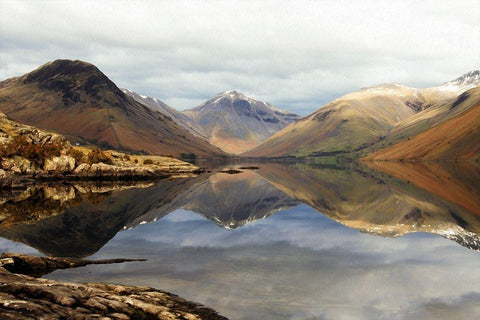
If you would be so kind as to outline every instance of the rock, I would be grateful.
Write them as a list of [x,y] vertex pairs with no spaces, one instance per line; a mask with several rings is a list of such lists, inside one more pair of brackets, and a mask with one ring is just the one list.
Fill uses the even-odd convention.
[[1,169],[0,170],[0,181],[6,180],[9,176],[5,170]]
[[84,284],[66,283],[14,274],[0,267],[0,314],[3,319],[14,319],[18,320],[31,319],[168,319],[200,319],[223,320],[227,319],[211,309],[196,303],[187,301],[177,296],[164,291],[146,287],[139,287],[105,284]]
[[5,269],[11,272],[24,274],[37,277],[50,273],[58,269],[62,269],[75,268],[93,264],[108,264],[129,262],[136,261],[147,261],[144,259],[121,259],[89,260],[72,258],[56,257],[44,257],[34,256],[16,253],[3,252],[0,257],[0,267],[3,263]]
[[44,197],[47,199],[51,199],[60,201],[62,203],[76,198],[75,189],[73,186],[69,185],[64,185],[66,186],[47,186],[43,187]]
[[75,162],[76,162],[74,158],[66,155],[61,155],[61,156],[50,158],[52,159],[46,159],[44,163],[43,170],[49,172],[56,172],[60,173],[71,172],[75,167]]
[[90,165],[86,163],[81,163],[74,169],[73,174],[78,175],[76,176],[83,177],[88,176],[88,173],[90,169]]

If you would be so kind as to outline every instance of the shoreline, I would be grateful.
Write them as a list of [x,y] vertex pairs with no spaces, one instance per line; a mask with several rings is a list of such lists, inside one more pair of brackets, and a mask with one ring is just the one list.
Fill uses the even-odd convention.
[[[169,292],[149,287],[127,286],[115,284],[91,283],[82,284],[57,281],[33,277],[28,275],[12,273],[0,264],[0,314],[3,319],[32,319],[36,318],[55,319],[88,319],[119,320],[136,319],[140,320],[161,319],[196,319],[229,320],[225,317],[220,315],[214,310],[198,303],[189,301]],[[28,264],[32,267],[38,267],[36,260],[42,260],[46,263],[65,258],[45,258],[23,255],[9,254],[10,257],[1,259],[6,265],[19,264]]]

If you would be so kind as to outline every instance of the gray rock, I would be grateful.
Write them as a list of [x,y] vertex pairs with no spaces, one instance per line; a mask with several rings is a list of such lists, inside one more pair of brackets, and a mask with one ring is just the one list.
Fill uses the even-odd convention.
[[66,283],[14,274],[0,267],[0,318],[5,319],[14,319],[18,320],[31,319],[193,319],[201,319],[222,320],[227,319],[211,309],[194,302],[190,302],[168,292],[146,287],[139,287],[94,283],[86,284]]
[[58,157],[54,157],[50,159],[46,159],[44,163],[43,170],[49,172],[60,172],[58,173],[71,172],[75,167],[75,162],[76,162],[74,158],[66,155],[62,155]]

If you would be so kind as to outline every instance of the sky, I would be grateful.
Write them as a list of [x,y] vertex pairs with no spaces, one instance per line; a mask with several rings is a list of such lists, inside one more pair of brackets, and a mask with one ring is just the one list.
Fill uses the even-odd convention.
[[383,83],[396,82],[418,88],[438,85],[480,67],[480,1],[438,1],[341,1],[52,1],[22,1],[0,0],[0,79],[22,75],[49,61],[57,59],[79,59],[94,64],[120,87],[158,98],[175,108],[181,110],[194,107],[223,91],[234,89],[254,98],[269,102],[279,108],[307,115],[335,98],[364,87]]

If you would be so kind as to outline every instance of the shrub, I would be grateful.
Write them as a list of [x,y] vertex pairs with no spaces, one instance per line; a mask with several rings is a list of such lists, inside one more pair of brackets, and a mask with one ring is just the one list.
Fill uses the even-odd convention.
[[17,155],[25,158],[29,160],[35,164],[39,166],[43,165],[45,159],[51,158],[56,156],[60,156],[63,146],[58,144],[54,144],[54,143],[42,145],[37,144],[33,144],[29,142],[22,136],[17,136],[12,140],[8,144],[4,145],[0,153],[1,157],[7,157]]
[[98,148],[94,148],[88,153],[87,158],[87,163],[90,164],[98,163],[102,162],[106,164],[113,164],[113,163],[112,159],[108,157],[105,153]]
[[72,148],[65,153],[69,156],[70,156],[75,159],[76,163],[80,163],[83,161],[84,155],[82,151]]
[[153,164],[154,163],[152,159],[145,159],[143,162],[143,164],[148,165],[149,164]]

